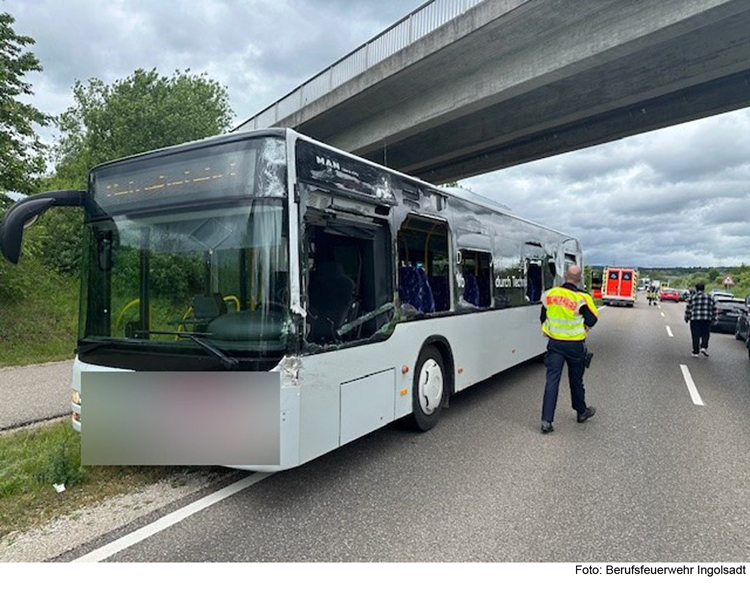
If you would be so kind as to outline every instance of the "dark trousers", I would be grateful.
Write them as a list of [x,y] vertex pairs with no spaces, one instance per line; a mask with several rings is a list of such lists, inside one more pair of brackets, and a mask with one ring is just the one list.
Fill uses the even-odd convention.
[[692,351],[695,355],[699,353],[699,348],[707,349],[710,333],[710,328],[711,320],[690,320],[690,327],[692,339]]
[[567,361],[572,406],[578,414],[585,412],[586,408],[583,380],[585,365],[586,346],[584,341],[567,342],[549,339],[545,361],[547,371],[542,413],[542,420],[552,423],[554,418],[563,366]]

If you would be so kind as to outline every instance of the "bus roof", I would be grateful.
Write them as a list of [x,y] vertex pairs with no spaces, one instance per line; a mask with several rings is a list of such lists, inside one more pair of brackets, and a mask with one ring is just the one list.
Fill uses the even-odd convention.
[[165,147],[103,163],[92,168],[90,172],[94,172],[102,168],[126,162],[133,162],[142,159],[148,159],[155,156],[173,154],[190,151],[204,147],[262,137],[276,137],[285,138],[290,136],[338,153],[346,157],[354,159],[360,162],[380,169],[428,188],[433,191],[447,195],[475,206],[517,219],[524,222],[565,237],[572,238],[578,243],[578,239],[562,232],[516,214],[507,206],[462,187],[441,187],[433,185],[421,179],[390,168],[306,136],[290,128],[268,128],[251,131],[233,132],[209,137],[172,146]]

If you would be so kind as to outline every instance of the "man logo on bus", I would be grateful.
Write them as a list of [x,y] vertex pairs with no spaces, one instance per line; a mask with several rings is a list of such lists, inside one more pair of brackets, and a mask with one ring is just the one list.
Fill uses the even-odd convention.
[[339,163],[328,158],[320,156],[316,156],[316,162],[318,165],[322,165],[335,170],[341,170],[341,167]]

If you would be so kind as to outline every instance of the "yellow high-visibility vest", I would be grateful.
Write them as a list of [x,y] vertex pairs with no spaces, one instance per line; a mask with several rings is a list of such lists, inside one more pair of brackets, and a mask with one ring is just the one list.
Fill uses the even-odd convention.
[[543,332],[552,339],[567,341],[583,341],[586,337],[586,332],[584,324],[584,319],[580,311],[583,306],[588,306],[594,315],[598,314],[592,298],[586,293],[573,291],[562,287],[555,287],[544,293],[542,297],[542,303],[546,310],[546,319],[542,326]]
[[598,318],[598,310],[594,303],[593,297],[589,294],[585,292],[581,292],[581,295],[586,299],[586,304],[595,317]]

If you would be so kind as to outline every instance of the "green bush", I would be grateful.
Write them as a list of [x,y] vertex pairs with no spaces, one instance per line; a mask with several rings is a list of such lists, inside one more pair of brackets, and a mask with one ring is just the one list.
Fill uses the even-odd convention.
[[78,438],[66,437],[56,443],[49,451],[49,455],[41,469],[37,471],[35,477],[38,482],[49,485],[62,484],[68,487],[83,483],[86,473],[85,469],[81,466],[80,451],[80,446]]

